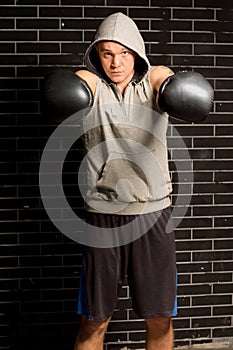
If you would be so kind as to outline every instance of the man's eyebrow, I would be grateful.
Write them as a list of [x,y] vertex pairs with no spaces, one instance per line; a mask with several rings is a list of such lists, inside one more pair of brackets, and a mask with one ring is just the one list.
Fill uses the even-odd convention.
[[111,49],[109,48],[105,48],[101,46],[97,46],[98,50],[102,51],[100,52],[107,51],[111,51]]
[[101,51],[111,51],[111,49],[105,48],[100,48]]

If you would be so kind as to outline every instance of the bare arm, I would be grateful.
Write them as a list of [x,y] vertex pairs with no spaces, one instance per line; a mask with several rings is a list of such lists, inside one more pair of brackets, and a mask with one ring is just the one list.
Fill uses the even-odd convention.
[[174,72],[169,68],[165,66],[157,66],[151,71],[150,78],[151,84],[156,96],[157,96],[161,85],[168,77],[174,74]]

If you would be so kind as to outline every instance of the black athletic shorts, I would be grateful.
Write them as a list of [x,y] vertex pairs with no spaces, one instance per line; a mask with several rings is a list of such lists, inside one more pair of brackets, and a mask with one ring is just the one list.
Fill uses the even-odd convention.
[[[80,287],[78,301],[78,314],[87,315],[89,320],[100,322],[105,320],[112,315],[117,305],[120,290],[127,276],[132,302],[132,306],[137,315],[142,318],[167,317],[175,316],[177,312],[176,303],[176,265],[175,242],[174,231],[167,232],[167,225],[168,221],[171,217],[171,211],[170,207],[158,212],[140,215],[140,220],[136,222],[140,229],[144,228],[147,221],[152,219],[156,222],[151,229],[134,241],[125,245],[109,248],[104,248],[86,247],[83,256],[83,264],[81,274]],[[89,213],[88,218],[89,223],[97,227],[118,227],[133,220],[137,216],[116,215]]]

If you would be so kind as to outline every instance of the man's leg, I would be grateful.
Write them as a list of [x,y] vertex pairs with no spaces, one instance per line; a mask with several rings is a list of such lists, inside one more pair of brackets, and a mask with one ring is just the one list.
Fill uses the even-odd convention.
[[146,336],[146,349],[149,350],[173,350],[174,346],[174,339],[172,322],[170,318],[153,318],[149,319],[146,319],[146,327],[147,331]]
[[81,324],[76,340],[74,350],[103,350],[104,338],[105,333],[107,329],[108,324],[110,320],[110,318],[102,322],[97,322],[89,321],[86,316],[82,316],[82,320]]

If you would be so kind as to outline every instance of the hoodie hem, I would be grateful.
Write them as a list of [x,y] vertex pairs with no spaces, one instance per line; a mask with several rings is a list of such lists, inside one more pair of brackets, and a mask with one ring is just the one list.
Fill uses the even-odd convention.
[[[171,201],[170,197],[167,197],[157,202],[156,201],[152,202],[143,202],[123,203],[122,201],[121,207],[125,206],[123,210],[118,210],[120,204],[118,201],[116,205],[116,210],[106,210],[102,211],[99,209],[95,209],[101,207],[101,201],[95,200],[88,200],[88,205],[86,206],[86,210],[90,212],[115,215],[137,215],[146,214],[162,210],[170,206],[171,205]],[[104,206],[106,209],[107,203],[107,202],[105,202]],[[112,206],[112,201],[111,204]]]

